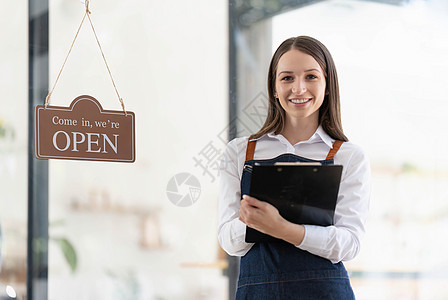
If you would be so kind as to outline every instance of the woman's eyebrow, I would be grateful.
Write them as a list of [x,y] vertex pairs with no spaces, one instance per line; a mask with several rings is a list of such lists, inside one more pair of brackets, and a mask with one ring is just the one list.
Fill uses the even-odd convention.
[[306,71],[304,72],[316,71],[320,73],[322,72],[318,69],[313,68],[313,69],[304,70]]
[[[305,70],[304,72],[317,71],[317,72],[322,73],[319,69],[312,68],[312,69]],[[285,73],[290,74],[295,72],[292,71],[282,71],[277,74],[279,75],[283,73]]]

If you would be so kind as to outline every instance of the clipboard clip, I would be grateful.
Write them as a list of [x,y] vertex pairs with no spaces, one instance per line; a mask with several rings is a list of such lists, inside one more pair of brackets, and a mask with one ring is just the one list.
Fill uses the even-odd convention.
[[319,162],[278,162],[274,163],[274,166],[319,166],[323,165]]

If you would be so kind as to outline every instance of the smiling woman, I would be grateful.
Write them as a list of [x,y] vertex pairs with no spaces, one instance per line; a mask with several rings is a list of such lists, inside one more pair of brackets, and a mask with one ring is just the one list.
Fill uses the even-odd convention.
[[[302,299],[355,299],[343,261],[351,260],[358,254],[368,212],[370,192],[370,174],[369,163],[362,149],[347,140],[341,128],[339,97],[336,70],[330,54],[324,45],[315,39],[307,36],[286,39],[274,53],[269,69],[268,82],[269,101],[268,116],[262,128],[253,136],[233,139],[227,146],[222,164],[219,200],[219,219],[218,238],[222,247],[228,254],[241,257],[240,271],[236,299],[292,299],[298,297]],[[327,165],[338,164],[344,167],[334,217],[334,225],[322,226],[293,223],[285,219],[273,205],[250,196],[251,166],[258,164],[272,164],[278,162],[314,162]],[[246,226],[278,239],[273,242],[246,243]]]

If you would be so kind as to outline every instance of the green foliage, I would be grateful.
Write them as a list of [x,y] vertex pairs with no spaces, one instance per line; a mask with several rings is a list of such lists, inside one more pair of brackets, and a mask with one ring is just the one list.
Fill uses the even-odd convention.
[[72,272],[75,272],[77,268],[77,257],[76,252],[73,246],[67,239],[63,238],[51,238],[51,240],[55,241],[60,247],[62,252],[63,252],[65,258],[70,267]]
[[4,139],[8,138],[13,139],[15,138],[15,133],[14,129],[10,126],[4,121],[0,117],[0,139]]
[[404,162],[401,167],[401,171],[404,173],[409,173],[418,172],[418,168],[414,165],[413,164],[408,162]]

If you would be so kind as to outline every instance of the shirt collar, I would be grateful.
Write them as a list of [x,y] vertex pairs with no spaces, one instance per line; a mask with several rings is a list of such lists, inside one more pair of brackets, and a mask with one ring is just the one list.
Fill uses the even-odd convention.
[[[329,148],[332,148],[335,140],[330,137],[324,130],[320,124],[316,131],[307,142],[308,143],[312,143],[323,142],[329,146]],[[266,134],[259,138],[260,139],[266,136],[270,138],[279,139],[284,139],[284,137],[273,132],[269,132],[271,133]]]
[[333,148],[333,144],[335,140],[330,137],[324,130],[320,124],[319,126],[312,138],[310,140],[315,136],[319,136],[321,140],[331,148]]

